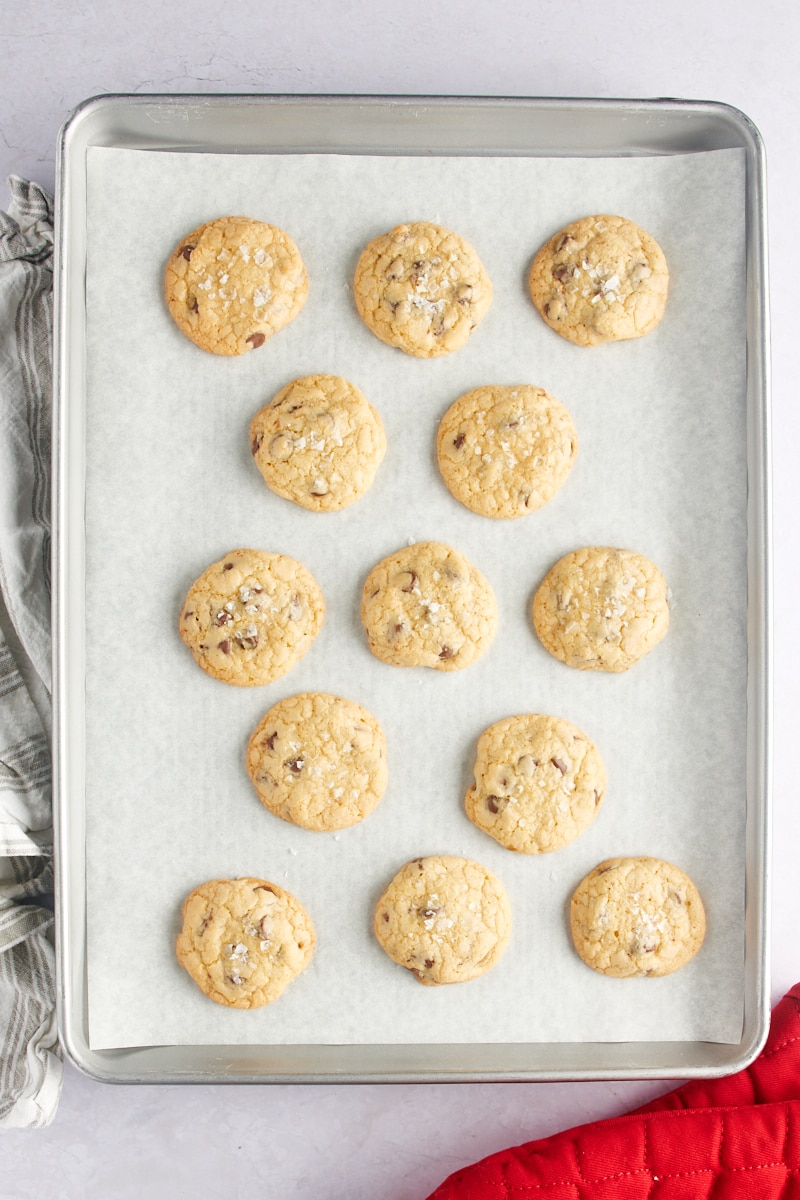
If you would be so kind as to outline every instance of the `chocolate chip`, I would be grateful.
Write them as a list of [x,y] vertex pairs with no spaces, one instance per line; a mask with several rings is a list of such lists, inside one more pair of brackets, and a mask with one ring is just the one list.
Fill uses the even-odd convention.
[[210,909],[205,915],[198,929],[198,934],[201,935],[205,932],[214,915],[214,910]]
[[273,751],[275,747],[275,743],[277,739],[278,735],[277,731],[271,734],[264,740],[262,744],[266,746],[270,751]]
[[223,609],[216,613],[213,623],[215,627],[220,627],[230,625],[233,623],[233,615],[228,611]]
[[193,611],[185,611],[183,615],[184,619],[187,619],[194,615]]
[[562,283],[574,277],[575,269],[572,264],[565,263],[555,266],[552,271],[553,278],[559,282]]
[[248,649],[252,650],[257,648],[259,641],[258,634],[254,627],[250,626],[245,630],[235,634],[235,639],[240,646],[244,649]]
[[388,912],[383,912],[382,917],[385,922],[389,922],[390,920],[390,916]]
[[427,907],[418,909],[418,912],[421,917],[427,920],[434,918],[441,910],[439,908],[431,907]]
[[199,311],[198,304],[196,296],[192,296],[189,306],[189,311],[195,313]]
[[253,349],[261,347],[264,343],[266,339],[265,335],[261,332],[255,332],[249,336],[246,340],[247,343],[251,344]]
[[234,563],[230,562],[232,563],[225,563],[223,566],[223,570],[226,571],[233,569],[234,565]]
[[219,644],[219,649],[226,655],[230,654],[231,648],[231,643],[229,639],[226,639]]
[[508,803],[508,798],[498,796],[493,794],[486,797],[486,805],[490,812],[497,814],[504,810]]
[[252,455],[256,455],[259,449],[263,439],[263,434],[259,433],[254,436],[252,440],[251,447],[251,451]]
[[413,571],[404,572],[402,577],[407,577],[404,584],[400,589],[403,593],[412,593],[418,582],[418,577],[416,573]]
[[196,247],[195,245],[191,245],[187,244],[182,247],[181,252],[184,259],[189,260],[193,251]]
[[455,651],[450,647],[446,645],[443,645],[438,656],[440,660],[445,661],[452,659],[455,655]]
[[226,974],[225,978],[227,982],[234,986],[241,985],[243,981],[241,977],[237,973],[230,975]]
[[284,765],[295,775],[299,775],[301,772],[305,764],[305,760],[300,757],[296,757],[296,758],[286,761]]
[[571,234],[565,233],[560,238],[555,247],[556,252],[566,248],[570,245],[575,243],[575,239]]
[[594,789],[595,805],[599,805],[601,799],[600,794],[597,789]]
[[561,773],[562,775],[566,775],[568,770],[567,766],[561,759],[553,757],[550,761]]
[[464,444],[466,440],[466,435],[461,431],[456,437],[453,442],[453,448],[458,451]]
[[429,969],[433,967],[434,963],[434,959],[425,959],[424,962],[425,967]]

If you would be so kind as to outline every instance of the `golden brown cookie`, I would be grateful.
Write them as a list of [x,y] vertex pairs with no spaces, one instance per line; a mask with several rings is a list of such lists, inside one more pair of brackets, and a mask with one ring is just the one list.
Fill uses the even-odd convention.
[[296,898],[275,884],[258,878],[217,879],[203,884],[190,893],[183,905],[181,931],[177,939],[176,952],[178,960],[204,994],[217,1004],[242,1009],[258,1008],[274,1002],[293,979],[307,967],[313,955],[315,935],[310,916]]
[[399,871],[379,900],[375,910],[374,929],[378,942],[390,958],[411,972],[419,982],[429,986],[457,983],[475,979],[492,968],[504,953],[511,935],[512,918],[510,904],[505,890],[497,877],[477,862],[453,856],[429,856],[412,860]]
[[603,760],[595,745],[580,729],[564,719],[540,714],[525,714],[504,719],[487,728],[478,740],[474,783],[467,791],[465,801],[466,814],[475,825],[510,850],[530,854],[557,850],[575,840],[594,820],[605,793],[606,778]]
[[427,358],[448,354],[462,346],[488,310],[492,297],[491,282],[475,250],[464,238],[449,230],[427,222],[416,222],[398,226],[370,242],[360,256],[354,276],[354,297],[359,314],[367,326],[380,340],[413,356]]
[[258,347],[298,315],[308,294],[306,269],[294,241],[282,229],[245,217],[229,216],[213,220],[198,227],[181,240],[168,261],[165,274],[165,297],[170,312],[181,331],[201,348],[217,355],[238,356]]
[[494,594],[487,580],[461,553],[439,542],[422,542],[406,547],[389,556],[376,565],[367,577],[362,594],[361,616],[372,654],[390,665],[405,667],[424,666],[445,671],[459,670],[472,664],[487,650],[495,635],[497,626],[497,606]]
[[664,253],[652,236],[625,218],[606,214],[586,217],[564,227],[544,244],[534,258],[529,277],[529,287],[533,302],[548,325],[567,340],[582,346],[594,346],[607,342],[641,337],[653,330],[663,317],[668,293],[669,273]]
[[665,635],[669,625],[668,587],[660,570],[645,556],[632,551],[609,547],[586,547],[566,555],[551,568],[536,591],[533,606],[533,618],[536,631],[544,647],[558,659],[577,669],[619,672],[627,670],[652,650]]
[[664,976],[681,968],[698,952],[705,936],[706,921],[702,900],[694,883],[681,869],[660,859],[649,857],[611,858],[601,863],[581,881],[572,898],[570,906],[570,928],[575,949],[585,963],[600,973],[618,978],[636,976]]
[[488,385],[471,390],[454,402],[441,421],[437,439],[438,464],[446,485],[455,498],[475,512],[493,518],[516,518],[539,508],[550,500],[567,479],[577,454],[578,445],[575,427],[566,408],[542,389],[529,385],[506,386]]
[[318,692],[295,695],[279,702],[268,711],[252,735],[247,749],[247,770],[263,804],[278,817],[302,827],[318,831],[338,830],[356,824],[369,814],[379,802],[387,785],[386,742],[380,724],[366,709],[352,701],[333,695]]
[[298,561],[287,556],[249,549],[236,549],[212,565],[191,585],[181,609],[178,631],[200,667],[210,676],[232,685],[246,687],[264,685],[280,678],[305,655],[318,633],[324,620],[325,606],[321,590],[309,571]]
[[312,375],[295,379],[278,393],[271,402],[256,414],[250,426],[250,443],[254,460],[266,483],[275,493],[313,511],[337,511],[357,501],[371,486],[386,449],[386,439],[380,417],[357,387],[340,377],[331,375]]

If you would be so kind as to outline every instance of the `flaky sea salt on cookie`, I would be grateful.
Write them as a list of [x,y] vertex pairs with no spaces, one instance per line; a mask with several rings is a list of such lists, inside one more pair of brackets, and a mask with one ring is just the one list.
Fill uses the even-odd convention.
[[321,590],[306,566],[289,556],[248,549],[236,549],[214,563],[191,585],[181,609],[178,632],[200,667],[212,677],[239,687],[261,686],[281,678],[306,654],[324,621],[325,605]]
[[398,226],[370,242],[360,256],[354,276],[354,297],[359,314],[369,329],[382,341],[415,357],[429,358],[448,354],[463,346],[490,306],[493,286],[474,248],[461,235],[425,221]]
[[310,964],[315,944],[315,933],[309,914],[292,894],[263,878],[245,878],[211,880],[194,889],[185,900],[182,912],[182,927],[176,943],[176,954],[179,962],[206,996],[217,1004],[238,1009],[255,1009],[274,1002],[286,988]]
[[565,719],[541,714],[524,714],[504,719],[487,728],[478,740],[473,784],[465,794],[465,813],[474,824],[509,850],[530,854],[559,850],[576,839],[593,822],[605,794],[606,778],[603,760],[596,746],[582,731]]
[[625,672],[653,649],[666,634],[669,626],[668,586],[659,568],[646,557],[633,551],[611,547],[585,547],[567,554],[552,567],[536,591],[533,604],[533,620],[537,635],[545,648],[558,659],[575,669]]
[[413,859],[399,871],[379,900],[374,914],[374,931],[379,944],[391,959],[411,972],[418,981],[427,986],[452,984],[476,979],[494,967],[506,949],[511,935],[512,919],[510,904],[501,880],[479,863],[459,857],[443,855]]
[[386,742],[380,723],[362,706],[350,700],[326,693],[317,692],[294,695],[275,704],[259,723],[249,742],[246,762],[248,773],[264,806],[278,817],[304,828],[319,831],[337,830],[356,824],[373,811],[383,795],[387,782]]
[[367,577],[362,594],[361,616],[372,653],[384,662],[399,667],[423,666],[443,671],[455,671],[469,666],[487,651],[496,633],[498,616],[495,596],[486,578],[464,555],[443,543],[422,542],[403,548],[378,563]]
[[572,897],[570,907],[570,928],[575,949],[584,962],[598,972],[612,977],[665,976],[685,966],[700,949],[705,936],[706,922],[703,904],[696,886],[683,870],[666,861],[650,857],[611,858],[601,863],[581,881]]
[[565,406],[542,389],[531,385],[485,385],[467,392],[455,401],[441,421],[437,437],[437,457],[442,476],[452,495],[475,513],[492,518],[512,519],[534,511],[550,501],[567,479],[577,455],[578,441],[574,424]]
[[651,235],[626,218],[612,215],[597,215],[583,218],[566,226],[547,241],[536,254],[529,274],[529,288],[533,302],[547,324],[564,338],[580,346],[595,346],[606,342],[638,338],[652,331],[662,319],[666,305],[669,281],[668,267],[662,249]]
[[200,348],[218,355],[237,356],[258,348],[299,314],[308,293],[308,279],[300,253],[289,235],[277,227],[245,217],[219,217],[195,229],[180,241],[169,259],[165,273],[165,297],[169,311],[181,331]]
[[255,462],[269,488],[278,495],[312,511],[327,512],[340,510],[359,500],[372,484],[386,450],[386,438],[380,417],[359,389],[345,379],[331,375],[311,375],[295,379],[280,391],[253,419],[250,429],[251,451]]

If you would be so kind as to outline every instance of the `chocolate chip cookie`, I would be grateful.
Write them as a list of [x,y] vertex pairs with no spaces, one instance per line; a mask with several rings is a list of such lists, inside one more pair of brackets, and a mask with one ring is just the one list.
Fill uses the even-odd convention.
[[412,860],[399,871],[379,900],[375,910],[374,929],[378,942],[391,959],[411,972],[420,983],[431,986],[457,983],[475,979],[491,969],[506,950],[511,934],[512,920],[510,902],[499,879],[477,862],[453,856],[429,856]]
[[324,621],[325,606],[322,592],[312,575],[300,562],[287,556],[249,549],[237,549],[210,566],[190,587],[180,613],[178,632],[201,668],[216,679],[240,687],[260,686],[278,680],[298,662],[309,649]]
[[669,626],[668,586],[661,572],[647,557],[632,551],[609,547],[586,547],[567,554],[552,567],[536,591],[533,606],[534,627],[543,645],[554,656],[573,668],[619,672],[627,670],[652,650],[666,634]]
[[602,758],[595,744],[578,728],[562,718],[538,714],[525,714],[504,719],[487,728],[478,740],[474,783],[467,791],[465,801],[466,814],[475,825],[510,850],[530,854],[557,850],[575,840],[595,818],[605,793],[606,775]]
[[389,556],[376,565],[367,577],[362,594],[361,615],[372,654],[390,665],[405,667],[423,666],[445,671],[455,671],[469,666],[485,653],[495,636],[497,625],[497,604],[492,588],[481,572],[456,550],[439,542],[422,542],[406,547]]
[[254,1009],[274,1002],[291,982],[309,965],[314,951],[315,932],[309,915],[297,899],[274,883],[258,878],[214,879],[195,888],[185,900],[182,911],[182,928],[176,942],[176,954],[179,962],[206,996],[217,1004],[240,1009]]
[[379,722],[365,709],[353,701],[337,696],[318,692],[295,695],[279,702],[264,716],[249,741],[246,767],[262,803],[277,816],[304,828],[319,831],[339,830],[357,823],[369,814],[379,802],[387,785],[386,741]]
[[253,419],[250,429],[250,443],[254,460],[266,483],[275,493],[307,509],[324,512],[340,510],[358,500],[371,486],[386,449],[386,439],[380,417],[357,387],[340,377],[331,375],[312,375],[295,379],[280,391]]
[[218,355],[240,355],[263,346],[264,342],[294,319],[302,308],[308,293],[307,273],[299,252],[291,237],[280,228],[246,217],[228,216],[205,223],[181,239],[169,259],[165,273],[165,295],[168,308],[180,330],[200,348]]
[[488,385],[471,390],[454,402],[440,423],[437,439],[438,464],[445,483],[454,497],[473,511],[488,517],[509,519],[522,516],[539,508],[551,499],[567,479],[577,455],[578,443],[576,431],[568,410],[544,390],[531,385],[502,386]]
[[415,222],[398,226],[370,242],[360,256],[354,276],[354,296],[358,312],[367,326],[380,340],[413,356],[427,358],[448,354],[463,346],[488,309],[492,298],[491,282],[475,250],[464,238],[449,230],[427,222]]
[[601,863],[581,881],[572,897],[570,907],[570,928],[575,949],[585,963],[602,974],[620,978],[636,976],[664,976],[681,968],[699,951],[705,936],[706,922],[702,900],[694,883],[681,869],[660,859],[649,857],[611,858]]
[[663,318],[668,294],[669,272],[663,251],[652,236],[625,218],[611,215],[596,215],[586,217],[567,225],[547,241],[536,254],[529,274],[529,288],[534,304],[548,325],[567,340],[582,346],[596,346],[607,342],[641,337],[654,329]]

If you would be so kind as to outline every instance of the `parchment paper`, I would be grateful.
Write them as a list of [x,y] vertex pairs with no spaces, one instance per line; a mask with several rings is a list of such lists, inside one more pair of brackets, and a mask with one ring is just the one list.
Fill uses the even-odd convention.
[[[303,1043],[739,1039],[743,1008],[746,619],[746,498],[744,158],[737,150],[649,159],[571,160],[336,156],[228,156],[93,149],[89,151],[86,525],[88,952],[91,1045],[96,1048],[175,1043]],[[302,690],[329,690],[362,702],[383,724],[388,738],[390,785],[379,808],[360,825],[332,836],[295,829],[262,808],[242,765],[249,734],[275,700]],[[310,299],[293,325],[242,359],[216,358],[197,349],[172,325],[161,296],[164,261],[182,236],[204,220],[239,212],[285,227],[300,246],[310,277]],[[478,734],[493,720],[531,710],[562,715],[584,729],[604,753],[610,784],[594,826],[568,848],[541,856],[512,855],[473,827],[462,811]],[[200,672],[175,632],[179,607],[188,585],[208,564],[238,545],[284,552],[302,560],[321,584],[329,610],[321,636],[299,666],[272,687],[236,690]],[[544,510],[509,523],[477,517],[450,497],[435,469],[435,430],[444,411],[465,389],[491,382],[543,385],[569,407],[578,430],[581,451],[569,482]],[[533,309],[524,286],[531,257],[547,236],[571,219],[600,211],[625,214],[657,237],[672,269],[668,311],[657,331],[642,339],[586,351],[550,332]],[[492,309],[464,348],[441,360],[415,360],[378,342],[357,318],[349,282],[360,250],[374,235],[412,219],[429,219],[456,230],[474,244],[495,286]],[[319,946],[310,968],[273,1005],[252,1013],[219,1008],[202,996],[172,953],[182,899],[200,881],[227,875],[263,875],[296,893],[315,920]],[[250,417],[292,377],[313,372],[339,373],[357,384],[383,415],[389,452],[367,497],[339,514],[310,514],[269,493],[251,461],[247,437]],[[489,577],[500,603],[500,629],[491,651],[473,667],[452,674],[387,667],[369,654],[358,616],[362,580],[376,560],[411,541],[433,538],[457,546]],[[512,900],[515,928],[507,955],[486,977],[457,987],[426,989],[384,955],[370,933],[374,901],[407,858],[450,852],[477,859],[501,876]],[[669,636],[649,657],[623,676],[572,671],[546,654],[532,631],[528,607],[535,587],[558,556],[588,544],[613,544],[643,551],[663,569],[673,593]],[[657,855],[683,866],[701,889],[709,915],[707,941],[689,967],[665,979],[615,981],[589,971],[570,947],[566,913],[572,889],[601,858],[619,854]]]

